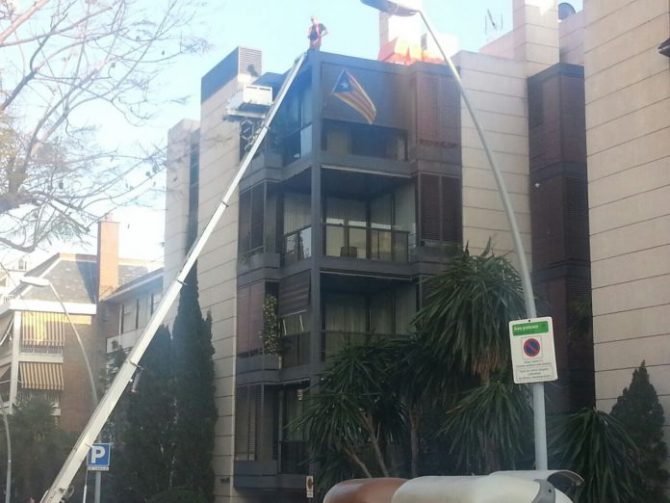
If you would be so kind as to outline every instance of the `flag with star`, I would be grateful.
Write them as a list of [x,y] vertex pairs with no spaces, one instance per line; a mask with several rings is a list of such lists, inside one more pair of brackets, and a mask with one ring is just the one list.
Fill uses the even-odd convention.
[[359,82],[346,70],[342,70],[336,82],[331,94],[345,103],[362,115],[370,125],[375,121],[377,110],[375,105]]

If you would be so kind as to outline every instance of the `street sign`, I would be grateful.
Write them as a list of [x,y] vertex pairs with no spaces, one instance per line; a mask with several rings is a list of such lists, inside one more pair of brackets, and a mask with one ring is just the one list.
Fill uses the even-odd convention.
[[310,475],[306,476],[305,483],[306,492],[306,496],[309,500],[310,499],[314,498],[314,477]]
[[558,380],[554,343],[552,317],[547,317],[512,321],[509,324],[509,330],[514,382],[518,384],[525,384]]
[[87,468],[91,471],[108,471],[110,466],[111,452],[111,443],[96,443],[92,445],[87,458]]

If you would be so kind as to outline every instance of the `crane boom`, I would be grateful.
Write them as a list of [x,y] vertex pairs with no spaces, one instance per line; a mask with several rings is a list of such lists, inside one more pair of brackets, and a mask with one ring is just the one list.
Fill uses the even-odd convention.
[[41,503],[60,503],[75,475],[86,456],[88,451],[111,414],[132,377],[142,357],[179,293],[185,280],[229,205],[230,200],[264,139],[276,114],[305,60],[307,53],[303,53],[295,62],[288,74],[274,102],[266,114],[256,137],[251,147],[247,152],[220,202],[201,234],[190,249],[176,278],[169,286],[157,308],[106,392],[100,401],[49,489],[41,499]]

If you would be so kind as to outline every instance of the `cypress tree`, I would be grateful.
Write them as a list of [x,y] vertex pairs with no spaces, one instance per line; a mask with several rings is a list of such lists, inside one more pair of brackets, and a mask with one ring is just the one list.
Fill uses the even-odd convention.
[[134,502],[145,501],[156,494],[170,488],[172,476],[174,449],[173,435],[175,407],[172,345],[169,330],[161,325],[140,362],[142,368],[141,375],[133,393],[128,393],[125,397],[122,417],[118,417],[115,432],[118,438],[114,439],[113,469],[110,473],[113,477],[114,492],[105,491],[105,501]]
[[173,340],[175,352],[175,388],[176,394],[175,455],[173,486],[188,489],[200,495],[208,501],[213,501],[214,479],[212,460],[214,441],[214,430],[217,417],[217,412],[214,400],[214,366],[212,356],[214,352],[211,340],[211,328],[212,322],[210,314],[203,319],[198,298],[197,272],[195,266],[189,274],[181,291],[177,313],[173,329]]
[[634,372],[630,386],[624,390],[614,406],[611,413],[624,427],[639,450],[639,462],[643,478],[641,484],[639,501],[661,503],[670,501],[664,493],[664,487],[668,480],[668,473],[662,466],[667,457],[667,448],[663,438],[664,412],[655,389],[649,379],[649,375],[644,361]]

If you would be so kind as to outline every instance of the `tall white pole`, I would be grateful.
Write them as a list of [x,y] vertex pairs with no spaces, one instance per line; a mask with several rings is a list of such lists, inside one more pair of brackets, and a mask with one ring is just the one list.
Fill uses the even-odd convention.
[[6,476],[5,499],[5,503],[10,503],[11,489],[11,484],[12,464],[12,460],[11,439],[9,426],[7,414],[4,402],[0,395],[0,407],[2,410],[3,419],[6,437],[7,451],[7,471]]
[[[491,150],[483,130],[478,120],[468,95],[463,85],[460,75],[451,58],[443,48],[435,31],[421,8],[417,10],[436,44],[442,56],[449,67],[459,87],[462,99],[470,115],[476,129],[495,178],[498,189],[511,230],[515,249],[519,262],[519,269],[524,295],[526,314],[528,318],[535,318],[537,314],[531,278],[523,244],[514,212],[511,203],[504,179]],[[534,415],[535,458],[537,470],[546,470],[548,466],[544,383],[533,383],[532,388]]]
[[[81,337],[75,325],[65,304],[53,284],[49,280],[48,285],[56,298],[75,336],[83,358],[87,372],[93,401],[93,409],[98,403],[98,397],[96,384],[91,365]],[[100,503],[101,491],[101,472],[96,470],[95,476],[94,503]],[[88,488],[88,478],[89,472],[87,468],[86,473],[84,487],[82,498],[82,503],[86,503]]]

